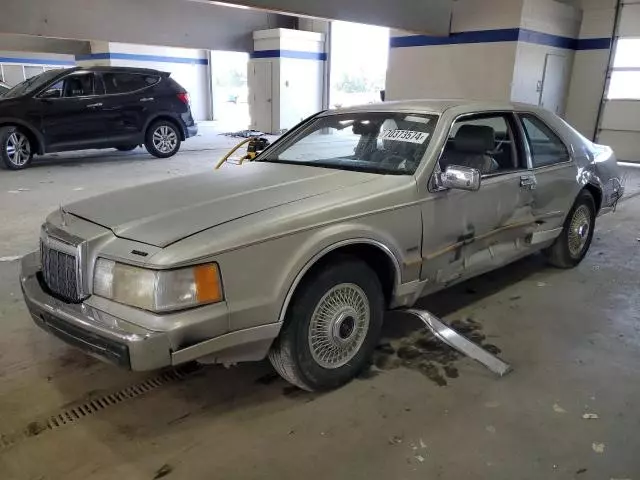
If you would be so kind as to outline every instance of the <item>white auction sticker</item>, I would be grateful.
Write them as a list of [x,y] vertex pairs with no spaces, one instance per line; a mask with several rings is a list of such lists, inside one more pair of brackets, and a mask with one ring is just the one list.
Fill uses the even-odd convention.
[[405,130],[387,130],[380,134],[379,138],[383,140],[392,140],[411,143],[419,144],[423,144],[429,137],[428,133]]

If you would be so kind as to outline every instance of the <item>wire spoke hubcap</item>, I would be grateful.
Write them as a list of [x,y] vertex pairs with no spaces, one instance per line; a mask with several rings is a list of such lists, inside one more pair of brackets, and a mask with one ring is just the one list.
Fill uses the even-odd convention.
[[360,349],[366,337],[370,321],[370,311],[368,298],[362,289],[358,285],[345,283],[337,285],[330,289],[321,299],[314,310],[309,327],[308,339],[311,353],[313,358],[321,367],[329,369],[336,369],[346,364],[353,359]]
[[154,131],[153,136],[153,143],[155,148],[162,153],[166,154],[174,151],[178,143],[178,139],[176,131],[172,128],[166,125],[161,125]]
[[6,146],[6,153],[10,162],[16,166],[23,166],[31,159],[31,148],[29,140],[25,135],[19,132],[14,132],[8,138]]
[[587,206],[581,205],[574,213],[570,225],[568,235],[568,245],[570,254],[575,258],[579,257],[582,253],[588,240],[591,228],[591,213]]

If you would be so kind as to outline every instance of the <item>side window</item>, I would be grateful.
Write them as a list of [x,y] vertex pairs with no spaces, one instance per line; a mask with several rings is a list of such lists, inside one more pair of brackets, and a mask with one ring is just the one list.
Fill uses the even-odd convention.
[[445,170],[449,165],[464,166],[480,170],[483,175],[490,175],[524,168],[519,157],[510,117],[504,114],[486,114],[465,118],[453,124],[445,149],[439,163],[441,170]]
[[160,78],[156,75],[149,75],[126,73],[103,73],[102,77],[104,82],[107,94],[117,94],[133,92],[154,85],[160,81]]
[[66,98],[78,97],[94,95],[94,84],[95,77],[93,73],[83,72],[70,75],[63,79],[62,96]]
[[569,161],[571,158],[566,146],[560,138],[541,120],[535,116],[527,114],[521,114],[522,123],[529,143],[531,152],[533,167],[541,167]]
[[64,86],[64,81],[60,80],[52,85],[39,95],[42,98],[61,98],[63,94]]

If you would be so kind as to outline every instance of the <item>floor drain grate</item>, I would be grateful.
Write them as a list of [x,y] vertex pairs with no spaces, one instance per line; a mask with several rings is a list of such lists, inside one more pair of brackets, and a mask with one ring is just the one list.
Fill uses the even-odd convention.
[[6,434],[0,434],[0,447],[8,447],[16,443],[20,438],[36,436],[46,431],[53,430],[74,423],[86,417],[123,402],[141,396],[166,384],[182,380],[201,368],[198,366],[189,365],[165,372],[145,380],[140,383],[123,388],[117,391],[93,398],[49,416],[42,420],[29,423],[22,431]]

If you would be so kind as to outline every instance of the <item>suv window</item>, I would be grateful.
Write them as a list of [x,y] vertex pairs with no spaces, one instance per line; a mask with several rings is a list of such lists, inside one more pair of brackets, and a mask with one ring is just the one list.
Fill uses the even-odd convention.
[[160,81],[160,77],[156,75],[148,75],[128,73],[103,73],[103,78],[107,94],[116,94],[133,92],[156,84]]
[[511,117],[505,114],[482,114],[470,118],[468,117],[453,123],[445,149],[439,163],[440,169],[444,171],[449,165],[458,165],[478,169],[484,175],[491,175],[524,168],[518,155],[518,150],[512,126]]
[[48,87],[44,92],[40,94],[40,97],[45,98],[68,98],[95,95],[95,74],[88,72],[79,72],[70,75],[56,82]]
[[571,159],[569,152],[563,141],[540,119],[534,115],[526,114],[519,114],[531,149],[532,163],[534,168],[552,165],[559,163],[566,162]]

